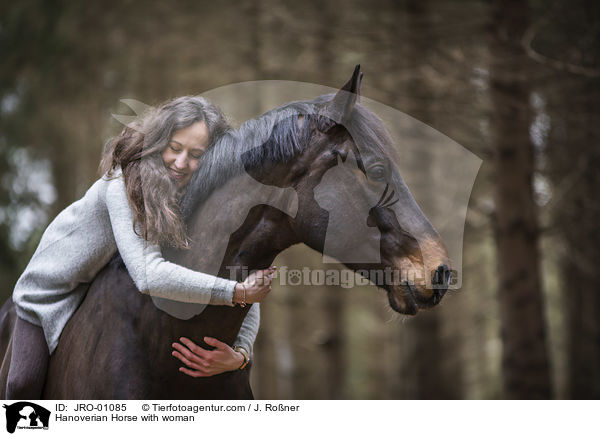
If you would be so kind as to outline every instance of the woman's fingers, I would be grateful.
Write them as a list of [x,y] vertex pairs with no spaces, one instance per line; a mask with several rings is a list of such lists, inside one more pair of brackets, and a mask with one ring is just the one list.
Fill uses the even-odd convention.
[[207,377],[234,370],[240,366],[239,355],[234,351],[224,342],[212,337],[203,337],[204,341],[215,349],[209,351],[202,348],[187,338],[183,337],[179,339],[182,343],[176,342],[172,344],[173,350],[171,355],[181,361],[186,367],[179,367],[179,371],[191,377]]
[[175,350],[171,353],[178,353],[190,362],[201,367],[206,367],[207,363],[205,359],[203,359],[196,355],[192,353],[184,347],[176,343]]
[[245,301],[248,303],[253,303],[260,302],[267,296],[271,289],[272,280],[276,270],[275,266],[266,269],[255,271],[247,277],[243,283],[246,293],[246,297]]
[[[225,343],[213,337],[203,337],[204,341],[209,345],[216,348],[210,351],[202,349],[203,353],[207,355],[207,358],[202,358],[194,353],[188,348],[182,344],[174,342],[172,355],[181,361],[187,367],[180,367],[179,371],[192,377],[207,377],[216,375],[221,373],[236,370],[241,364],[241,356]],[[182,338],[182,341],[188,342],[188,346],[195,345],[186,338]]]
[[171,355],[175,357],[178,359],[182,362],[187,366],[194,369],[199,370],[204,370],[203,366],[191,361],[187,358],[181,353],[177,351],[173,351]]
[[256,283],[260,286],[265,287],[270,285],[272,281],[272,274],[267,274],[269,275],[264,275],[257,279]]
[[189,360],[201,365],[206,365],[206,360],[208,356],[201,356],[193,352],[184,346],[178,343],[173,343],[172,345],[175,349]]
[[209,337],[205,337],[204,340],[207,344],[213,346],[217,349],[224,350],[226,350],[230,347],[225,343],[220,341],[215,338]]
[[190,376],[195,378],[200,377],[207,377],[212,375],[212,374],[206,371],[202,370],[191,370],[187,368],[181,367],[180,366],[179,371],[184,373]]
[[191,352],[205,359],[209,357],[209,351],[199,346],[192,341],[187,338],[181,336],[180,341],[188,347]]
[[272,279],[276,269],[273,267],[263,270],[259,270],[255,272],[248,277],[250,284],[258,283],[260,285],[266,284],[270,283]]

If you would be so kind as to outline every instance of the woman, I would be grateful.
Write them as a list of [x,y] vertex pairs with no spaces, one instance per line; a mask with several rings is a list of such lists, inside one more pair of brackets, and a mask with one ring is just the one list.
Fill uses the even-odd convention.
[[[201,156],[229,127],[221,111],[203,98],[187,96],[172,100],[146,114],[109,143],[104,153],[100,168],[103,177],[93,184],[84,197],[63,210],[47,228],[33,257],[17,283],[13,295],[18,317],[13,337],[13,347],[7,386],[7,399],[40,399],[43,388],[49,356],[56,347],[62,330],[85,296],[90,282],[118,250],[130,275],[141,293],[153,296],[191,303],[226,305],[257,303],[267,297],[274,268],[256,272],[240,283],[193,271],[166,261],[162,256],[160,245],[187,248],[188,240],[179,208],[179,199],[200,163]],[[246,366],[259,324],[258,304],[249,310],[233,348],[213,338],[206,338],[207,343],[216,347],[213,351],[203,350],[185,338],[181,338],[183,345],[175,342],[173,355],[190,367],[179,369],[190,376],[208,376]]]

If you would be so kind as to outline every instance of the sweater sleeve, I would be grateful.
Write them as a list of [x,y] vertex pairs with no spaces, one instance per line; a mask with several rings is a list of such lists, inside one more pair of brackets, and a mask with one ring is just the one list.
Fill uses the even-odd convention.
[[234,306],[232,301],[236,282],[195,271],[167,261],[163,257],[159,246],[150,244],[135,232],[133,228],[133,218],[122,177],[109,180],[106,192],[106,203],[117,248],[129,273],[140,292],[148,295],[183,302]]
[[259,328],[260,320],[260,314],[259,303],[254,303],[248,311],[235,341],[233,345],[242,347],[252,355],[253,351],[253,346],[256,339]]

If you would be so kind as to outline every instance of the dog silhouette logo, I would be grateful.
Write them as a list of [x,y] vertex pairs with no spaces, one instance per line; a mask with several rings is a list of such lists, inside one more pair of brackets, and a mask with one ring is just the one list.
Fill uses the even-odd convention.
[[371,188],[372,192],[368,191],[356,181],[356,173],[360,172],[357,158],[351,150],[344,159],[338,156],[336,165],[328,170],[314,190],[314,199],[320,207],[328,212],[329,216],[323,251],[323,263],[333,263],[376,264],[381,263],[380,244],[381,232],[369,219],[373,213],[374,208],[379,206],[377,199],[381,197],[381,192],[388,187],[381,183]]
[[6,428],[9,433],[14,433],[17,428],[22,429],[48,429],[50,414],[51,412],[43,407],[34,403],[22,401],[24,402],[17,402],[10,405],[2,405],[6,410]]

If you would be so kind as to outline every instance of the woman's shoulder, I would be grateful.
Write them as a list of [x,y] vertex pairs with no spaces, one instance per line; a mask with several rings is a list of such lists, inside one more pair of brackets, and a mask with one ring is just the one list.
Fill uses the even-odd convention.
[[118,181],[122,181],[123,177],[122,170],[119,166],[115,168],[108,171],[102,175],[101,180],[105,181],[106,182]]
[[129,210],[129,204],[127,192],[123,175],[120,168],[110,173],[105,174],[101,179],[104,184],[104,200],[109,210],[124,209]]
[[113,192],[116,190],[124,190],[124,180],[121,168],[119,167],[106,173],[102,176],[99,182],[103,184],[107,192],[111,191]]

